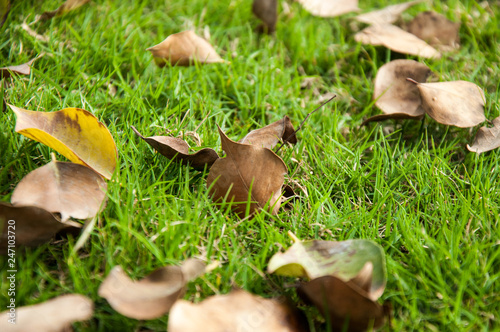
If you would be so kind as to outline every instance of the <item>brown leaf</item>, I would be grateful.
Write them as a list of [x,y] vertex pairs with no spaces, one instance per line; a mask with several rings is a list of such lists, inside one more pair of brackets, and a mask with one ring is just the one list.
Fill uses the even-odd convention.
[[406,10],[412,6],[418,3],[422,2],[422,0],[418,0],[399,4],[393,5],[388,6],[382,9],[373,11],[363,14],[356,16],[355,19],[361,22],[369,24],[390,24],[395,22],[399,19],[401,14]]
[[431,11],[426,11],[418,15],[408,24],[407,29],[408,31],[423,40],[434,46],[441,46],[439,45],[448,46],[454,48],[459,48],[459,35],[460,23],[452,22],[442,15]]
[[224,63],[225,61],[220,57],[212,46],[205,40],[197,35],[192,31],[185,31],[168,36],[163,42],[147,49],[146,50],[151,52],[154,58],[156,63],[159,67],[163,67],[168,61],[173,65],[186,66],[193,65],[196,61],[203,64],[214,63]]
[[114,309],[123,315],[136,319],[154,319],[162,316],[168,312],[175,301],[185,293],[185,285],[191,280],[203,273],[205,269],[205,264],[199,260],[195,259],[189,259],[184,262],[182,266],[166,266],[159,269],[139,281],[134,281],[130,279],[120,266],[115,266],[100,286],[98,292],[99,296],[104,297]]
[[3,26],[7,18],[10,11],[10,6],[11,8],[10,1],[8,0],[0,0],[0,28]]
[[479,154],[488,151],[495,149],[500,147],[500,117],[498,117],[493,120],[493,128],[481,127],[479,130],[472,146],[467,145],[468,150]]
[[415,82],[421,94],[423,108],[429,116],[438,122],[447,125],[452,125],[463,128],[477,125],[485,120],[484,109],[484,105],[485,97],[482,89],[473,83],[465,81],[452,81],[450,82],[428,83],[419,83]]
[[284,176],[287,172],[287,168],[282,160],[272,150],[260,146],[237,143],[229,139],[219,127],[222,148],[226,153],[226,157],[218,159],[211,168],[206,182],[215,203],[224,200],[234,202],[233,208],[238,215],[245,216],[247,208],[247,202],[250,197],[249,208],[249,214],[252,214],[258,210],[264,208],[268,202],[272,214],[277,214],[280,206],[280,198],[284,181]]
[[262,32],[268,33],[272,33],[275,31],[275,27],[277,22],[277,8],[278,4],[277,0],[253,0],[252,11],[259,19],[263,21],[263,24],[261,28]]
[[261,297],[253,295],[243,290],[236,289],[227,295],[220,295],[212,296],[200,303],[196,304],[183,300],[176,301],[170,312],[167,331],[172,332],[200,331],[215,332],[235,331],[258,332],[295,332],[304,331],[296,312],[283,302],[275,299],[265,299]]
[[7,78],[11,76],[11,74],[28,75],[30,75],[31,71],[31,67],[32,63],[38,58],[33,58],[35,59],[32,59],[26,63],[20,65],[4,67],[0,68],[0,78]]
[[[384,308],[367,296],[366,292],[351,281],[345,282],[338,278],[333,276],[323,276],[301,284],[297,290],[300,297],[316,306],[332,326],[332,331],[364,331],[369,327],[378,328],[384,324],[386,315]],[[344,328],[347,323],[348,325],[346,330]]]
[[91,1],[92,0],[66,0],[60,7],[53,11],[48,12],[44,12],[40,17],[39,20],[44,20],[52,18],[55,16],[61,16],[73,10],[77,9],[87,3]]
[[38,304],[16,308],[15,311],[15,324],[9,321],[12,317],[9,310],[0,313],[0,330],[12,332],[26,332],[30,331],[45,332],[64,332],[72,330],[70,325],[74,322],[87,320],[91,318],[93,314],[94,308],[93,302],[88,298],[79,294],[62,295],[44,302]]
[[161,154],[169,159],[172,159],[176,161],[192,167],[198,170],[204,170],[205,167],[210,168],[219,157],[216,151],[210,148],[205,148],[193,154],[189,154],[189,146],[183,139],[165,136],[160,136],[144,137],[138,132],[134,126],[130,126],[136,134]]
[[313,15],[323,17],[334,17],[342,15],[351,12],[359,10],[358,5],[358,0],[297,0],[304,8],[306,10]]
[[406,80],[409,76],[419,82],[425,82],[431,71],[426,65],[413,60],[398,59],[390,62],[382,66],[377,73],[374,84],[374,90],[373,99],[376,100],[375,105],[382,110],[385,114],[372,117],[366,120],[363,124],[372,121],[379,121],[387,119],[411,119],[420,118],[426,113],[421,105],[421,99],[419,90],[413,83]]
[[63,221],[67,220],[71,217],[78,219],[85,219],[94,217],[100,210],[105,197],[106,185],[105,181],[98,174],[88,167],[74,163],[53,161],[33,171],[23,178],[17,186],[12,194],[11,201],[14,206],[37,206],[53,213],[60,213]]
[[263,147],[271,149],[277,145],[282,139],[292,144],[297,144],[297,139],[295,135],[295,131],[289,117],[285,116],[284,118],[266,126],[262,128],[254,130],[247,134],[239,143],[244,144],[249,144]]
[[355,35],[355,40],[364,44],[368,44],[376,46],[382,45],[396,52],[430,58],[438,58],[442,55],[438,51],[428,44],[414,35],[405,31],[398,27],[388,24],[378,24],[367,27]]
[[17,207],[4,203],[0,203],[0,225],[2,225],[2,232],[0,240],[0,253],[4,254],[8,252],[9,245],[13,243],[9,237],[15,233],[15,246],[37,246],[50,240],[56,234],[61,231],[76,232],[83,226],[78,223],[70,221],[64,222],[59,221],[54,215],[44,209],[32,206],[27,206]]

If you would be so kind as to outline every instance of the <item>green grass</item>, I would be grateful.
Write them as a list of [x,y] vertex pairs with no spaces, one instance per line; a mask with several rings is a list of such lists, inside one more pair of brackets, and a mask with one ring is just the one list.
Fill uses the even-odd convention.
[[[61,1],[13,1],[11,13],[0,34],[0,65],[20,64],[42,53],[46,55],[36,61],[31,76],[4,80],[2,94],[8,103],[31,110],[52,111],[74,106],[89,110],[108,126],[119,150],[118,170],[109,185],[108,203],[86,245],[74,256],[70,255],[77,239],[59,240],[17,253],[17,306],[38,303],[65,293],[83,293],[95,302],[94,318],[75,325],[77,331],[165,331],[168,315],[152,321],[136,321],[116,313],[96,291],[113,266],[120,265],[136,280],[167,264],[176,264],[191,256],[203,256],[223,262],[221,267],[190,284],[185,299],[199,301],[216,293],[226,294],[234,284],[267,298],[285,293],[297,301],[293,289],[282,289],[285,279],[271,275],[261,276],[273,254],[292,245],[286,232],[293,231],[300,239],[371,239],[384,247],[388,266],[388,282],[382,300],[392,303],[394,331],[500,331],[500,203],[499,150],[476,156],[464,147],[473,140],[476,130],[447,127],[427,118],[425,122],[391,121],[359,127],[366,117],[380,113],[372,103],[373,81],[378,68],[392,59],[406,57],[384,49],[355,43],[351,14],[340,18],[326,19],[311,16],[296,3],[287,2],[291,13],[281,11],[275,37],[259,37],[252,31],[259,23],[251,14],[251,1],[113,1],[97,0],[68,15],[35,25],[33,29],[49,38],[47,43],[36,40],[20,27],[24,19],[58,7]],[[204,146],[220,149],[217,124],[235,141],[250,131],[289,115],[296,126],[327,92],[339,95],[330,105],[310,117],[295,147],[279,151],[289,168],[289,179],[303,199],[289,212],[282,210],[276,217],[263,214],[241,223],[235,215],[221,213],[211,201],[205,186],[206,174],[168,161],[133,134],[131,124],[146,136],[167,134],[175,136],[194,130],[206,118],[197,131]],[[416,5],[402,16],[407,19],[429,8],[461,22],[461,50],[437,60],[419,59],[431,68],[440,80],[469,80],[483,87],[486,93],[486,117],[491,120],[500,114],[500,9],[494,0],[486,10],[483,2],[453,0]],[[13,189],[27,173],[51,161],[50,149],[14,133],[15,116],[9,109],[0,110],[0,200],[9,201]],[[230,64],[157,68],[145,48],[157,44],[169,35],[192,27],[200,35],[209,30],[211,43]],[[0,308],[7,306],[6,258],[1,258]],[[312,330],[323,331],[316,312],[306,309]],[[375,9],[395,1],[360,1],[361,9]],[[316,78],[311,88],[300,88],[304,78]],[[116,87],[116,96],[110,96],[108,85]]]

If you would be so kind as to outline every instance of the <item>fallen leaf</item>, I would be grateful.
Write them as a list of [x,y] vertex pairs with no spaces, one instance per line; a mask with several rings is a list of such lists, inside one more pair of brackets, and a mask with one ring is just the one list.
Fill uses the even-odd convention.
[[188,259],[180,266],[166,266],[159,269],[139,281],[134,281],[130,279],[120,266],[115,266],[100,286],[98,292],[99,296],[106,298],[113,309],[125,316],[136,319],[154,319],[162,316],[168,312],[174,303],[179,298],[185,293],[185,286],[189,281],[194,279],[200,275],[205,271],[205,265],[202,261],[195,259]]
[[62,221],[66,221],[71,217],[78,219],[85,219],[94,217],[100,210],[105,197],[106,185],[105,181],[98,174],[88,167],[74,163],[53,161],[33,171],[26,176],[21,181],[16,187],[11,198],[11,203],[15,206],[36,206],[44,209],[52,213],[60,213]]
[[[2,231],[0,242],[0,253],[5,255],[8,251],[8,247],[17,249],[20,246],[36,246],[48,241],[58,233],[64,231],[76,233],[80,231],[82,225],[78,223],[70,221],[64,222],[59,221],[53,214],[41,208],[32,206],[23,206],[19,207],[0,202],[0,223]],[[16,234],[14,238],[9,236]],[[12,246],[14,242],[15,247]]]
[[7,78],[11,76],[11,74],[28,75],[30,75],[31,71],[31,67],[32,63],[38,58],[33,58],[35,59],[32,59],[26,63],[20,65],[4,67],[0,68],[0,78]]
[[266,33],[274,33],[277,21],[277,8],[278,4],[277,0],[253,0],[252,11],[259,19],[263,21],[263,25],[259,30]]
[[403,12],[412,6],[418,3],[422,3],[422,0],[419,0],[393,5],[388,6],[382,9],[373,11],[363,14],[356,16],[355,19],[361,22],[369,24],[390,24],[396,22],[400,17]]
[[226,295],[218,295],[210,297],[200,303],[195,304],[184,300],[177,301],[173,306],[169,315],[167,331],[172,332],[198,331],[221,332],[229,331],[262,332],[297,332],[305,330],[302,326],[296,312],[283,302],[276,299],[266,299],[249,293],[243,290],[237,289]]
[[425,112],[421,104],[422,103],[419,90],[413,83],[406,79],[410,77],[419,82],[425,82],[431,71],[426,65],[413,60],[398,59],[390,62],[382,66],[378,71],[375,79],[373,99],[375,100],[375,105],[382,110],[385,114],[372,117],[366,120],[363,124],[372,121],[379,121],[387,119],[403,119],[407,118],[412,119],[424,117]]
[[63,332],[72,331],[71,325],[73,322],[89,320],[93,315],[94,307],[93,302],[88,298],[79,294],[62,295],[44,302],[33,305],[15,308],[15,324],[8,322],[12,318],[10,309],[0,313],[0,331],[21,332],[33,331],[42,332]]
[[183,140],[179,138],[164,136],[159,136],[145,137],[140,134],[135,127],[131,126],[136,135],[137,135],[161,154],[166,157],[190,166],[198,170],[202,170],[210,168],[219,157],[216,151],[210,148],[205,148],[189,155],[189,145]]
[[52,18],[55,16],[61,16],[73,10],[77,9],[87,3],[91,1],[92,0],[66,0],[60,7],[53,11],[45,12],[40,16],[39,20],[44,20]]
[[484,93],[480,87],[473,83],[465,81],[458,81],[431,83],[420,83],[413,81],[417,86],[420,92],[422,100],[422,105],[426,113],[437,122],[447,125],[452,125],[463,128],[477,125],[486,120],[484,113],[484,106],[485,98]]
[[472,146],[467,145],[468,150],[479,154],[488,151],[495,149],[500,147],[500,117],[498,117],[493,120],[493,128],[481,127],[479,130]]
[[416,16],[407,26],[407,31],[415,35],[419,38],[434,46],[448,46],[454,48],[459,48],[459,35],[460,23],[452,22],[442,15],[431,11],[426,11]]
[[7,18],[10,11],[10,6],[11,8],[10,1],[8,0],[0,0],[0,28],[3,26]]
[[368,44],[376,46],[382,45],[396,52],[424,57],[427,58],[440,58],[441,54],[435,49],[424,41],[412,34],[405,31],[400,28],[390,24],[378,24],[367,27],[355,35],[355,40],[364,44]]
[[89,112],[85,110],[76,108],[66,108],[62,110],[54,112],[39,112],[26,110],[9,104],[10,108],[13,110],[17,117],[16,126],[16,132],[46,145],[57,151],[73,162],[85,165],[93,169],[106,178],[110,179],[116,168],[117,151],[114,140],[106,126],[100,122]]
[[329,241],[310,240],[312,241],[300,241],[295,243],[284,253],[278,253],[273,256],[269,262],[268,267],[268,273],[274,273],[281,275],[299,277],[306,277],[310,279],[315,279],[324,276],[332,275],[346,282],[356,277],[369,261],[373,265],[371,285],[368,293],[370,298],[374,300],[378,299],[384,292],[386,281],[386,272],[384,251],[379,245],[372,241],[366,240],[350,240],[337,242]]
[[310,302],[317,307],[332,327],[332,331],[348,331],[352,332],[361,331],[366,331],[369,327],[376,328],[380,327],[385,323],[386,312],[385,308],[369,298],[365,292],[355,284],[344,281],[334,276],[323,276],[302,284],[297,289],[299,296],[305,300]]
[[293,144],[297,144],[297,139],[295,135],[295,131],[289,117],[286,116],[279,120],[262,128],[254,130],[247,134],[239,143],[244,144],[249,144],[264,147],[270,149],[274,147],[283,140]]
[[287,172],[287,168],[282,160],[272,150],[260,146],[237,143],[229,139],[219,127],[222,148],[226,153],[226,157],[218,159],[211,167],[207,180],[207,185],[210,189],[210,193],[215,203],[224,200],[234,202],[233,208],[238,215],[242,216],[246,215],[248,201],[248,214],[252,214],[258,210],[264,208],[268,202],[272,214],[277,214],[280,205],[284,176]]
[[168,36],[163,42],[147,49],[146,50],[151,52],[157,65],[162,68],[168,61],[173,65],[186,66],[193,65],[196,61],[203,64],[214,63],[224,63],[225,61],[220,57],[212,46],[204,39],[198,36],[192,31],[185,31]]
[[304,8],[306,10],[313,15],[323,17],[334,17],[342,15],[351,12],[359,10],[358,5],[358,0],[297,0]]

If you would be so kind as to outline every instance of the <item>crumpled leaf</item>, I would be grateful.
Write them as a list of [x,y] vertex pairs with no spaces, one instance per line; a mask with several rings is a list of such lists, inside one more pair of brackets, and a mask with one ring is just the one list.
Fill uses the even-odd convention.
[[168,158],[192,167],[198,170],[203,170],[205,167],[210,168],[219,157],[216,151],[210,148],[205,148],[189,155],[189,145],[183,140],[179,138],[164,136],[159,136],[145,137],[140,134],[135,127],[131,126],[136,135],[137,135],[161,154]]
[[323,17],[334,17],[342,15],[351,12],[359,10],[358,5],[358,0],[297,0],[304,8],[306,10],[313,15]]
[[11,198],[11,203],[15,206],[36,206],[53,213],[60,213],[62,221],[66,221],[71,217],[78,219],[85,219],[94,217],[100,210],[103,202],[106,196],[105,193],[107,186],[105,182],[98,174],[88,167],[79,164],[64,162],[53,161],[33,171],[26,176],[21,181],[16,187]]
[[263,332],[295,332],[304,331],[300,321],[294,310],[283,302],[276,299],[266,299],[249,293],[238,288],[227,295],[219,295],[213,296],[197,304],[182,300],[177,301],[173,306],[169,315],[168,328],[169,332],[203,331],[218,332],[230,331]]
[[73,10],[77,9],[87,3],[91,1],[92,0],[66,0],[60,7],[53,11],[45,12],[40,16],[40,20],[44,20],[52,18],[55,16],[61,16]]
[[204,39],[198,36],[192,31],[183,31],[169,36],[163,41],[161,43],[147,49],[146,50],[151,52],[157,65],[162,68],[168,61],[172,65],[187,66],[193,65],[196,61],[203,64],[214,63],[224,63],[225,61],[220,57],[212,46]]
[[[4,254],[8,252],[10,236],[15,232],[15,245],[17,249],[20,246],[36,246],[48,241],[61,231],[76,233],[80,231],[82,225],[73,221],[62,222],[49,212],[41,208],[32,206],[25,206],[17,207],[4,203],[0,202],[0,225],[2,228],[2,233],[0,239],[0,253]],[[8,220],[14,220],[14,223],[10,222]]]
[[379,121],[387,119],[406,119],[404,118],[412,119],[424,117],[425,112],[421,104],[422,103],[419,90],[413,83],[406,79],[410,77],[419,82],[425,82],[431,71],[427,66],[414,60],[398,59],[390,62],[382,66],[377,73],[374,84],[374,90],[373,99],[376,100],[375,105],[382,110],[384,114],[372,117],[366,120],[363,124],[372,121]]
[[500,147],[500,117],[498,117],[493,120],[493,127],[490,128],[486,127],[481,127],[476,135],[474,142],[471,146],[467,145],[468,150],[479,154],[485,152],[495,149]]
[[138,281],[134,281],[130,279],[120,266],[115,266],[100,286],[98,292],[99,296],[106,298],[113,309],[125,316],[136,319],[152,319],[160,317],[167,313],[170,309],[175,301],[185,293],[185,287],[188,282],[196,278],[205,271],[205,264],[201,261],[197,259],[188,259],[180,266],[166,266],[156,270],[146,277]]
[[250,198],[248,213],[253,214],[258,210],[264,208],[268,202],[272,214],[277,214],[280,206],[280,198],[284,181],[284,176],[287,172],[287,168],[282,159],[269,149],[254,145],[237,143],[229,139],[219,127],[219,132],[221,139],[222,148],[226,153],[226,157],[218,159],[211,167],[207,180],[207,185],[210,189],[210,193],[214,202],[219,202],[225,199],[234,202],[233,209],[239,216],[245,216],[247,209],[247,203]]
[[413,81],[417,86],[420,92],[422,100],[422,105],[427,114],[436,121],[442,124],[448,125],[452,125],[463,128],[477,125],[485,120],[484,109],[485,98],[484,93],[480,87],[473,83],[465,81],[458,81],[431,83],[420,83]]
[[371,280],[371,284],[368,291],[369,298],[376,300],[382,295],[385,288],[386,280],[386,272],[384,251],[379,245],[372,241],[366,240],[350,240],[338,242],[326,241],[313,240],[294,243],[285,253],[278,253],[273,256],[269,262],[268,267],[268,273],[274,273],[281,275],[300,277],[306,277],[310,279],[315,279],[324,276],[332,275],[346,282],[356,277],[369,261],[373,266]]
[[11,8],[10,1],[8,0],[0,0],[0,28],[3,26],[7,18],[10,11],[10,6]]
[[73,162],[85,165],[91,168],[109,180],[116,168],[117,151],[115,143],[109,131],[104,124],[100,122],[89,112],[85,110],[76,108],[66,108],[62,110],[54,112],[39,112],[26,110],[9,104],[10,108],[13,110],[17,117],[16,126],[16,132],[46,145],[57,151]]
[[368,24],[390,24],[396,22],[400,17],[403,12],[412,6],[418,3],[422,3],[422,0],[417,0],[388,6],[382,9],[373,11],[363,14],[356,16],[355,19],[361,22]]
[[20,65],[4,67],[0,68],[0,78],[7,78],[11,76],[11,74],[28,75],[30,75],[31,71],[31,67],[32,63],[38,58],[35,58],[25,63]]
[[262,128],[254,130],[247,134],[239,143],[244,144],[249,144],[264,147],[270,149],[274,148],[282,139],[292,144],[297,144],[297,139],[295,135],[295,130],[288,116],[284,116],[282,119],[277,121]]
[[[328,319],[333,331],[348,331],[353,332],[360,331],[366,331],[368,327],[379,328],[384,324],[387,310],[376,302],[370,299],[365,291],[352,282],[346,282],[341,279],[334,276],[323,276],[302,284],[297,289],[299,296],[305,300],[310,302],[319,309],[323,316]],[[348,324],[347,329],[344,329],[346,324]]]
[[452,22],[442,15],[431,11],[427,11],[417,15],[407,26],[407,31],[434,46],[446,46],[454,48],[459,48],[459,35],[460,23]]
[[266,33],[274,33],[276,25],[278,16],[277,15],[277,8],[278,4],[277,0],[253,0],[252,11],[263,23],[259,30]]
[[390,24],[376,24],[368,27],[355,34],[355,40],[364,44],[368,44],[376,46],[382,45],[396,52],[424,57],[427,58],[440,58],[441,54],[435,49],[424,41],[412,34],[405,31],[400,28]]
[[63,332],[72,331],[71,324],[74,322],[87,320],[91,318],[93,314],[94,308],[93,302],[88,298],[79,294],[62,295],[44,302],[38,304],[16,308],[16,315],[15,324],[10,323],[9,310],[0,313],[0,331],[19,332],[35,331],[40,332]]

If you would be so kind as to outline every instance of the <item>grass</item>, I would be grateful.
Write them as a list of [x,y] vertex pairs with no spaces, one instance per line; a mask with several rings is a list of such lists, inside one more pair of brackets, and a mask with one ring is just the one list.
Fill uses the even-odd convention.
[[[38,303],[65,293],[83,293],[95,302],[95,314],[92,320],[75,324],[77,331],[165,331],[168,316],[149,321],[136,321],[116,313],[96,291],[112,267],[119,264],[136,280],[167,264],[177,264],[190,256],[204,256],[224,263],[220,267],[190,284],[185,299],[197,301],[217,293],[226,294],[234,284],[267,298],[285,293],[295,299],[294,290],[277,288],[285,280],[272,275],[261,276],[273,254],[292,245],[286,231],[292,231],[301,239],[345,240],[350,239],[371,239],[384,247],[388,266],[388,283],[382,299],[393,304],[392,324],[395,331],[500,331],[500,224],[499,150],[478,155],[468,152],[465,145],[472,142],[476,130],[443,126],[426,117],[424,123],[398,120],[358,127],[366,117],[380,113],[372,103],[373,80],[379,67],[393,59],[407,57],[385,49],[357,44],[353,38],[356,27],[348,17],[325,19],[311,16],[296,3],[280,3],[280,16],[275,37],[258,37],[252,30],[259,24],[252,15],[250,1],[96,1],[62,17],[36,24],[33,29],[49,38],[49,43],[36,40],[20,27],[25,18],[29,23],[36,14],[59,7],[61,1],[14,1],[0,38],[0,65],[21,64],[44,52],[45,56],[36,61],[31,76],[4,80],[2,94],[8,103],[31,110],[53,111],[72,106],[89,110],[109,127],[119,149],[119,168],[109,186],[107,207],[101,214],[87,244],[75,255],[70,255],[77,239],[59,240],[17,253],[17,306]],[[221,213],[212,203],[205,186],[206,174],[169,162],[132,133],[131,124],[146,136],[169,134],[175,136],[197,129],[203,145],[220,150],[217,124],[234,140],[242,138],[247,132],[289,115],[296,126],[326,93],[337,93],[335,102],[311,116],[299,137],[299,144],[280,152],[289,168],[289,180],[303,198],[289,213],[283,210],[275,217],[262,214],[241,223],[235,215]],[[461,50],[439,60],[419,59],[430,67],[441,81],[469,80],[484,88],[486,95],[485,115],[491,120],[500,114],[500,10],[497,2],[451,1],[416,5],[402,16],[407,19],[429,8],[461,22]],[[49,162],[51,149],[14,133],[15,115],[5,108],[0,113],[0,198],[7,203],[16,184],[29,172]],[[192,28],[200,35],[209,34],[211,43],[230,64],[157,68],[145,48],[157,44],[169,34]],[[0,258],[1,294],[7,294],[7,258]],[[306,310],[312,331],[324,331],[315,311]],[[370,0],[359,3],[364,10],[375,9],[395,2]],[[300,87],[305,78],[313,79],[310,87]],[[5,309],[8,299],[1,295],[0,307]],[[109,86],[116,87],[116,96],[111,96]]]

